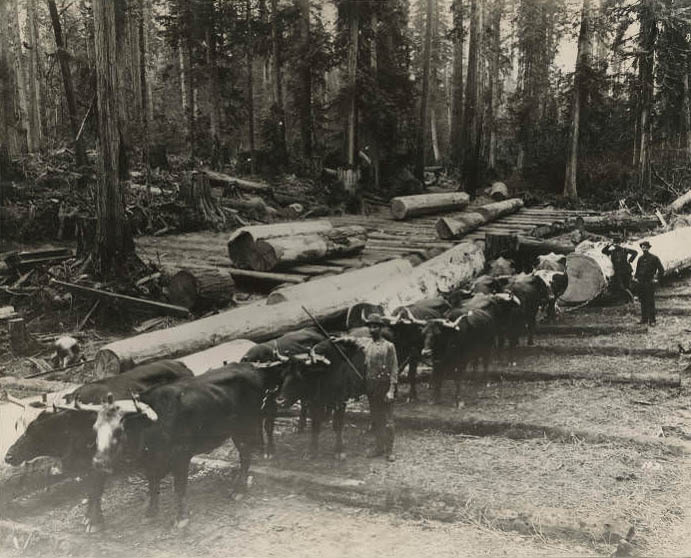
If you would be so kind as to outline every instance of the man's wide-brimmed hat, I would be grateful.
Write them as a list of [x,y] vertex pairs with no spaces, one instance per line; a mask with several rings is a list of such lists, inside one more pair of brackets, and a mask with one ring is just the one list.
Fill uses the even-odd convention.
[[385,321],[381,315],[377,313],[372,313],[365,320],[367,325],[385,325]]
[[640,243],[640,247],[642,248],[645,247],[650,248],[651,246],[650,242],[646,241],[644,241]]

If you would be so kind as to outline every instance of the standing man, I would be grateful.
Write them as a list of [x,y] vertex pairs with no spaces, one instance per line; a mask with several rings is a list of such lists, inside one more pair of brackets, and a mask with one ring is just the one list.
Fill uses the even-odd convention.
[[384,456],[388,461],[394,461],[393,449],[394,439],[394,427],[393,408],[394,396],[398,379],[398,362],[394,345],[382,337],[382,329],[386,324],[381,315],[374,313],[366,319],[371,339],[354,338],[363,348],[365,356],[365,380],[372,424],[376,440],[375,447],[367,456],[372,457]]
[[602,249],[602,253],[610,257],[614,270],[613,285],[616,292],[627,296],[630,302],[634,302],[634,297],[630,290],[633,269],[631,264],[638,255],[637,251],[621,246],[618,240],[613,243],[607,245]]
[[643,241],[640,245],[643,253],[638,260],[635,275],[639,285],[639,298],[641,306],[641,317],[640,324],[648,324],[652,326],[656,324],[654,289],[657,278],[661,277],[664,273],[664,269],[659,258],[650,252],[651,244],[647,241]]

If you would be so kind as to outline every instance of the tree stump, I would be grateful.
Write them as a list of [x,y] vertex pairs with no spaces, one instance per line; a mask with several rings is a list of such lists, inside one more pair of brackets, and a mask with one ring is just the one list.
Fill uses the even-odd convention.
[[230,275],[214,269],[182,269],[171,277],[168,287],[170,301],[174,304],[186,307],[191,310],[203,310],[213,307],[224,307],[231,301],[234,290],[234,282]]
[[493,260],[499,257],[512,257],[518,250],[518,237],[516,234],[502,233],[486,233],[485,238],[485,256],[487,261]]
[[205,173],[197,172],[186,173],[180,185],[179,197],[184,201],[186,205],[198,213],[204,222],[216,229],[222,228],[226,221],[225,215],[212,195],[209,183],[209,178]]
[[10,340],[10,346],[12,351],[15,356],[23,356],[31,353],[37,348],[38,344],[36,340],[27,332],[25,322],[23,318],[15,318],[8,321],[8,332]]

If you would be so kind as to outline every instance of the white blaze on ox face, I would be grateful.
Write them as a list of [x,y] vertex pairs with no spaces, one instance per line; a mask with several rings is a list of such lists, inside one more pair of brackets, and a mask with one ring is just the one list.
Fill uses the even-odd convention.
[[96,421],[93,427],[96,434],[96,452],[93,459],[94,464],[98,466],[108,466],[111,460],[122,433],[123,421],[125,414],[119,407],[113,404],[105,405],[98,413]]

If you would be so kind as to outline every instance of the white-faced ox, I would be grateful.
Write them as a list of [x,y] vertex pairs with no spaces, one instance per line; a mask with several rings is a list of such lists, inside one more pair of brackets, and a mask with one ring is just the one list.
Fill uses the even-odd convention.
[[29,424],[25,432],[8,450],[5,459],[10,465],[18,465],[39,456],[51,456],[61,459],[63,472],[69,475],[85,475],[88,479],[89,500],[86,519],[87,531],[93,531],[99,527],[100,509],[100,499],[99,484],[102,492],[102,473],[94,474],[93,461],[96,454],[97,433],[94,429],[97,422],[97,412],[102,408],[101,404],[111,396],[113,400],[126,400],[118,406],[122,413],[136,411],[132,396],[154,387],[192,376],[192,372],[181,363],[174,361],[159,361],[151,364],[142,365],[120,374],[83,385],[65,397],[69,403],[48,408]]
[[347,401],[352,398],[357,398],[366,393],[364,365],[365,361],[364,352],[361,344],[353,338],[342,338],[322,341],[311,350],[310,354],[300,359],[292,358],[294,364],[283,371],[282,383],[277,401],[280,407],[288,407],[300,400],[307,402],[312,422],[310,450],[311,455],[317,455],[321,425],[329,411],[333,411],[332,422],[336,440],[334,453],[337,459],[344,459],[342,432]]
[[492,305],[484,309],[480,308],[471,309],[463,308],[450,310],[444,318],[429,320],[424,329],[424,353],[432,356],[432,374],[433,402],[441,403],[441,387],[445,377],[453,378],[455,384],[455,406],[461,407],[461,381],[469,363],[474,363],[475,370],[479,370],[479,361],[482,360],[486,372],[488,368],[491,352],[495,345],[497,329]]
[[[160,481],[169,473],[173,474],[176,505],[175,525],[181,527],[187,524],[189,517],[186,494],[190,461],[193,456],[213,450],[231,438],[240,455],[240,469],[233,483],[232,490],[237,491],[246,489],[252,452],[261,442],[261,405],[264,388],[260,375],[250,363],[232,363],[197,376],[151,389],[141,394],[140,400],[108,402],[99,409],[95,425],[97,446],[93,461],[96,480],[92,485],[92,497],[99,502],[106,474],[115,470],[127,470],[130,465],[143,472],[149,483],[149,499],[148,516],[158,513]],[[92,509],[91,523],[103,523],[100,505]]]

